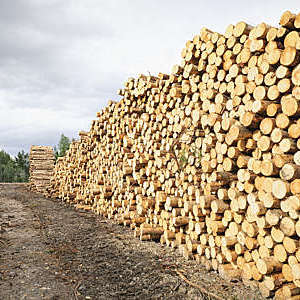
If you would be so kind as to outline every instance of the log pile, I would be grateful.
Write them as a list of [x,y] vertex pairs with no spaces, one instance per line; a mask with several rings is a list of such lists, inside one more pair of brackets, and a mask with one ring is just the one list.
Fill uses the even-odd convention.
[[30,175],[29,180],[29,188],[33,191],[45,194],[46,189],[50,188],[50,179],[53,174],[54,164],[55,159],[54,155],[53,148],[49,146],[31,146],[29,157],[30,167],[29,171]]
[[254,26],[241,22],[227,27],[224,35],[204,29],[187,43],[181,54],[182,63],[174,66],[170,75],[161,73],[156,76],[140,75],[138,79],[130,78],[119,92],[122,98],[119,102],[110,101],[107,107],[98,113],[89,132],[80,132],[80,139],[72,144],[66,156],[57,162],[49,191],[52,197],[58,197],[81,208],[87,208],[108,218],[113,218],[123,225],[130,226],[141,240],[156,240],[165,245],[179,249],[186,258],[192,258],[230,278],[241,278],[246,283],[257,283],[263,296],[279,299],[300,299],[300,249],[299,245],[300,227],[299,213],[300,207],[300,31],[300,16],[287,11],[281,17],[280,26],[275,28],[264,23]]

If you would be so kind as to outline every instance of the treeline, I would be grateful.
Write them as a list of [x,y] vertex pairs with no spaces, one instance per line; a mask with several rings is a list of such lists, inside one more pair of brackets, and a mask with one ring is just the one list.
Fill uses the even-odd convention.
[[[27,153],[23,150],[18,153],[17,156],[13,157],[11,156],[2,149],[0,152],[0,182],[27,182],[29,178],[29,153]],[[57,158],[61,156],[64,156],[70,145],[71,140],[62,133],[58,145],[54,147],[55,157]]]
[[17,154],[14,158],[9,155],[9,154],[2,150],[1,152],[0,150],[0,182],[27,182],[29,177],[29,156],[27,152],[26,154],[23,150]]
[[71,142],[70,138],[69,138],[63,134],[62,133],[59,142],[57,146],[54,146],[54,151],[56,159],[59,157],[60,157],[64,156],[69,148]]

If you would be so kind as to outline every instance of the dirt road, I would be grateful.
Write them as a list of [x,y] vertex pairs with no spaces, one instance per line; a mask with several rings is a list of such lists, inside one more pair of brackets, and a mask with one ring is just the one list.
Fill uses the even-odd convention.
[[178,276],[177,269],[188,279],[193,282],[225,299],[260,299],[257,291],[245,287],[239,282],[231,283],[223,280],[213,272],[208,272],[193,261],[186,261],[174,250],[153,242],[141,242],[133,236],[131,229],[125,228],[92,213],[74,210],[58,200],[48,199],[27,191],[24,185],[0,184],[0,299],[182,299],[211,299],[198,289],[190,286]]

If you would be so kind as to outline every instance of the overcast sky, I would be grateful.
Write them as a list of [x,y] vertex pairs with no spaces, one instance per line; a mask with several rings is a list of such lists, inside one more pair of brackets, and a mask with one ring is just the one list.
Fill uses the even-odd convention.
[[223,34],[228,24],[235,24],[239,21],[245,21],[253,25],[263,22],[276,26],[283,11],[288,9],[298,13],[299,1],[263,0],[240,1],[229,0],[215,1],[139,0],[0,0],[0,148],[14,155],[21,150],[29,151],[30,145],[57,145],[61,132],[70,137],[77,138],[79,130],[88,130],[98,111],[107,104],[109,99],[120,100],[116,93],[129,76],[136,76],[141,73],[156,74],[161,71],[169,73],[173,65],[180,62],[180,53],[186,41],[191,39],[203,26]]

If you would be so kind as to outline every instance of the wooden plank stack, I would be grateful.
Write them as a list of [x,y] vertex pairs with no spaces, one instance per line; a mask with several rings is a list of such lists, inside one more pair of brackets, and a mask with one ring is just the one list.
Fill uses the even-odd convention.
[[54,163],[55,160],[53,148],[49,146],[31,146],[29,157],[30,167],[29,171],[30,175],[29,180],[29,188],[33,191],[41,193],[45,193],[46,189],[48,189],[50,185],[50,179],[53,175]]
[[156,240],[171,247],[178,247],[186,258],[193,258],[229,278],[241,278],[246,283],[257,283],[264,297],[273,296],[277,299],[300,299],[300,249],[299,245],[300,227],[299,213],[300,207],[300,39],[300,16],[287,11],[282,15],[278,29],[263,23],[253,27],[243,22],[228,26],[224,35],[205,29],[188,42],[181,53],[182,63],[174,66],[170,75],[147,76],[143,75],[136,79],[130,78],[119,92],[122,98],[119,102],[110,101],[107,107],[98,113],[89,132],[80,132],[80,139],[72,144],[66,156],[57,162],[49,193],[79,207],[88,208],[97,213],[131,227],[141,240]]

